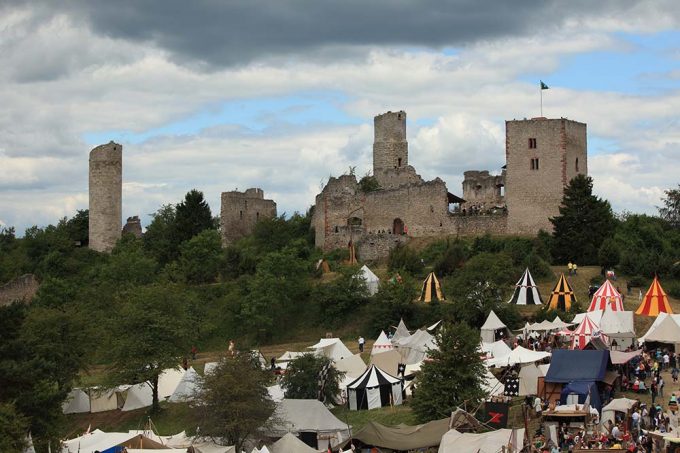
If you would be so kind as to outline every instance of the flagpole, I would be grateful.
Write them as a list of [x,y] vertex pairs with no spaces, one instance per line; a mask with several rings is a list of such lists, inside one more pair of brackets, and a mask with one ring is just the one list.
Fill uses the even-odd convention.
[[542,93],[543,89],[541,85],[539,83],[540,99],[540,116],[543,117],[542,100]]

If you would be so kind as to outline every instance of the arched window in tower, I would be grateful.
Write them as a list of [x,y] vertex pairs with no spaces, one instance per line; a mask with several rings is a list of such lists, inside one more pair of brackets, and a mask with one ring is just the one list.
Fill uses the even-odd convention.
[[243,217],[243,212],[241,209],[240,214],[240,218],[242,221]]
[[398,167],[401,167],[402,163],[402,158],[398,158]]
[[578,172],[579,172],[579,160],[580,159],[576,158],[575,163],[575,171]]

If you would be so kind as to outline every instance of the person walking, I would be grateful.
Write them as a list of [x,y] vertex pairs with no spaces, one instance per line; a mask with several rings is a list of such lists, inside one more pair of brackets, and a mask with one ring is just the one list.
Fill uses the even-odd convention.
[[568,270],[568,275],[572,275],[573,265],[571,261],[570,260],[567,266]]
[[664,396],[664,392],[663,394],[665,383],[663,377],[659,376],[658,383],[657,382],[658,389],[658,393],[661,398],[665,397]]
[[360,336],[358,340],[359,349],[360,353],[363,353],[364,351],[365,340],[363,336]]

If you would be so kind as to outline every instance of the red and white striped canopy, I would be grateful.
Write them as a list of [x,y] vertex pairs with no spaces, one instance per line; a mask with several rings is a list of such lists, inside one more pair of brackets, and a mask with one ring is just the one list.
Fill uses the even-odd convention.
[[572,340],[571,349],[584,349],[592,337],[597,336],[601,337],[605,341],[607,341],[606,337],[602,334],[598,325],[587,316],[585,316],[582,322],[572,333]]
[[611,309],[613,311],[624,311],[622,296],[614,287],[609,280],[605,280],[605,282],[594,294],[590,305],[587,311],[603,310],[607,308]]

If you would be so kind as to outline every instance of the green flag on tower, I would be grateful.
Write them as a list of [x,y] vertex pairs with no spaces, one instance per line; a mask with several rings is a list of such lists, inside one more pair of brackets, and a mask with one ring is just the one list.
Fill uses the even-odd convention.
[[542,81],[540,81],[540,89],[543,90],[549,89],[549,86]]

